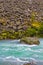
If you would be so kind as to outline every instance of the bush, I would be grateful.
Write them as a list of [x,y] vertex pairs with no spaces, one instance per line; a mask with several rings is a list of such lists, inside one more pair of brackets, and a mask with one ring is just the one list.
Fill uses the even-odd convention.
[[25,33],[26,36],[35,36],[36,34],[36,29],[32,28],[28,28]]
[[43,37],[43,24],[42,22],[38,30],[38,34],[42,37]]

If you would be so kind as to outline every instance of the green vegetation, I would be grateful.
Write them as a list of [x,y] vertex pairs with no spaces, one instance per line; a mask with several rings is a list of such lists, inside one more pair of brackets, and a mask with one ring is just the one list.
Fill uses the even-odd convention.
[[32,36],[36,36],[36,29],[29,27],[31,28],[28,28],[25,32],[25,36],[29,36],[28,37]]
[[38,33],[39,37],[43,37],[43,23],[41,23],[40,27],[38,29]]
[[[18,39],[24,37],[43,37],[43,21],[41,22],[42,21],[38,21],[34,18],[37,18],[35,17],[37,14],[37,12],[32,12],[31,14],[30,23],[29,21],[30,25],[27,23],[27,19],[25,19],[25,21],[23,25],[27,24],[26,25],[29,27],[25,30],[21,30],[21,29],[16,32],[16,31],[12,29],[12,30],[7,31],[7,29],[3,29],[6,27],[4,27],[0,33],[0,39]],[[0,18],[0,23],[2,26],[6,26],[7,24],[6,19],[4,18]],[[12,21],[11,26],[13,26],[14,22],[13,23]],[[20,22],[19,20],[19,23],[17,22],[18,25]],[[9,25],[9,24],[8,23],[8,25]]]
[[4,32],[3,30],[1,34],[0,32],[0,39],[16,39],[24,37],[43,37],[43,25],[42,22],[39,28],[35,27],[31,28],[33,27],[29,27],[27,30],[23,31],[12,32],[4,30]]

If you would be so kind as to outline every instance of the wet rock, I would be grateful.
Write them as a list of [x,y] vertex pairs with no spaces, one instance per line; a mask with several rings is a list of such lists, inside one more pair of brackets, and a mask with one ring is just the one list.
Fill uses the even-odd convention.
[[39,45],[40,43],[38,39],[39,38],[34,37],[25,37],[21,39],[20,42],[25,44],[34,45],[32,44]]
[[26,65],[32,65],[29,63],[25,63],[27,64],[23,64]]
[[38,65],[33,63],[31,63],[33,64],[29,63],[27,63],[23,65]]

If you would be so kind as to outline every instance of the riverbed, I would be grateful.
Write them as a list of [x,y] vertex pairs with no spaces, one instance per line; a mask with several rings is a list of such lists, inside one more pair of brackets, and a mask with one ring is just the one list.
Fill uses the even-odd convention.
[[43,65],[43,39],[39,38],[41,39],[39,39],[40,43],[39,45],[30,45],[22,44],[21,45],[20,40],[0,40],[0,65],[23,65],[24,63],[33,62],[38,65]]

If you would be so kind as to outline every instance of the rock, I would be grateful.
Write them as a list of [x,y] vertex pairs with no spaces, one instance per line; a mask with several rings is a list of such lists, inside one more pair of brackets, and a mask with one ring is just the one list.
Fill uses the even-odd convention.
[[23,65],[38,65],[36,64],[26,63],[26,64]]
[[38,39],[39,38],[33,37],[24,37],[19,41],[22,43],[28,44],[31,45],[36,44],[34,45],[39,45],[40,43]]
[[30,63],[25,63],[27,64],[23,64],[26,65],[30,65]]

